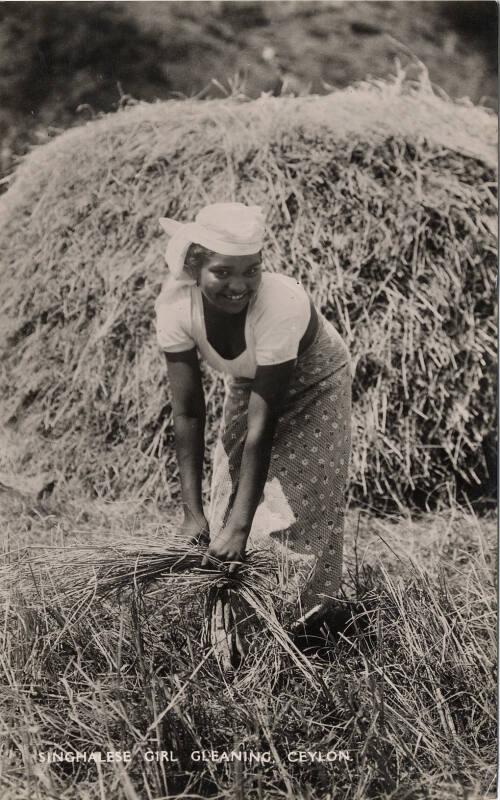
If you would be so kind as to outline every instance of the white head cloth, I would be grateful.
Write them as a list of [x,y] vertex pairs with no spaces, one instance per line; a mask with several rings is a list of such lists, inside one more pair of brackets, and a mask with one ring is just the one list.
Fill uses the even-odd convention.
[[184,263],[187,250],[192,243],[199,244],[216,253],[235,256],[256,254],[262,249],[265,229],[265,218],[260,206],[247,206],[241,203],[216,203],[204,207],[197,215],[194,222],[182,223],[170,218],[159,218],[160,225],[170,236],[165,256],[170,272],[175,279],[189,281],[193,280],[184,270]]

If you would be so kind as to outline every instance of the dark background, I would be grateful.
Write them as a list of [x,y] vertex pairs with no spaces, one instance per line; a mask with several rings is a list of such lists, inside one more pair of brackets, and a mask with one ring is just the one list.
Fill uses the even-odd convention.
[[398,59],[410,77],[418,78],[423,62],[434,85],[453,97],[468,97],[474,102],[497,108],[497,7],[495,2],[369,2],[352,0],[332,2],[213,2],[11,2],[0,4],[0,176],[10,173],[18,155],[59,130],[101,112],[113,110],[131,97],[144,100],[165,99],[179,94],[211,97],[238,90],[253,98],[262,92],[297,94],[328,91],[368,77],[379,78],[396,72]]

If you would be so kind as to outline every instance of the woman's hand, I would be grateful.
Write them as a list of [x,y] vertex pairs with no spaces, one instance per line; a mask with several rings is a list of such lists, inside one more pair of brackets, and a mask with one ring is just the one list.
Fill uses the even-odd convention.
[[200,566],[209,566],[211,558],[214,558],[224,562],[231,562],[229,568],[228,573],[233,574],[237,571],[238,567],[245,557],[245,549],[247,540],[249,535],[247,531],[234,525],[228,524],[227,527],[223,528],[210,544]]
[[180,531],[181,535],[192,545],[208,545],[210,539],[209,526],[204,514],[195,515],[189,514],[185,518],[181,526]]

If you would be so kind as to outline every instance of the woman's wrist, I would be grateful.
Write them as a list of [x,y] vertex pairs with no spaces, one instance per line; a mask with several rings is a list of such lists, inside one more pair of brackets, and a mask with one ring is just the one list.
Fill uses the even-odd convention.
[[190,503],[183,501],[182,506],[185,521],[205,521],[205,516],[202,504],[195,503],[197,504]]
[[230,517],[228,522],[225,527],[234,530],[248,538],[251,528],[252,524],[252,520],[249,520],[247,516],[241,517],[232,513]]

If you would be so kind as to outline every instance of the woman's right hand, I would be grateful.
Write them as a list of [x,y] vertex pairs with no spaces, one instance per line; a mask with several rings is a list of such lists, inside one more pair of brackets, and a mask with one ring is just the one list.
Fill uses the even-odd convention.
[[195,515],[190,514],[186,516],[181,526],[180,530],[181,536],[187,540],[190,545],[194,545],[207,546],[210,540],[210,535],[208,522],[203,514]]

